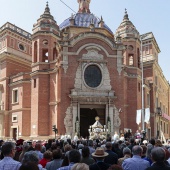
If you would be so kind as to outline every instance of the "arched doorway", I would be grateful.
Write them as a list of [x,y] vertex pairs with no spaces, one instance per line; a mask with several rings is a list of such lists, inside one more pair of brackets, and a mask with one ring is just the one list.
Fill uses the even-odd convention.
[[94,109],[86,108],[80,108],[80,136],[81,136],[85,138],[89,136],[89,131],[88,133],[89,126],[94,124],[95,122],[95,117],[98,116],[99,116],[100,120],[100,122],[103,126],[105,123],[105,109],[101,108],[92,108]]

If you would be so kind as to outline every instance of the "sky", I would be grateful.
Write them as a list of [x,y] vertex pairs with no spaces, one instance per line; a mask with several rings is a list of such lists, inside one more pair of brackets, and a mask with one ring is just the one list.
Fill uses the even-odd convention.
[[[161,51],[159,54],[159,64],[167,81],[170,81],[170,57],[169,53],[170,47],[170,13],[169,9],[170,5],[170,0],[109,0],[91,0],[90,7],[91,13],[95,14],[99,18],[102,16],[105,23],[109,26],[111,30],[115,33],[123,18],[126,7],[130,19],[141,35],[148,32],[153,32],[156,40]],[[1,7],[0,12],[0,27],[7,22],[14,24],[28,32],[32,33],[33,25],[44,11],[46,4],[46,0],[0,0]],[[48,0],[51,14],[53,15],[59,26],[63,21],[71,16],[71,14],[78,11],[78,5],[77,0]],[[71,9],[70,9],[60,1],[62,1],[67,4]]]

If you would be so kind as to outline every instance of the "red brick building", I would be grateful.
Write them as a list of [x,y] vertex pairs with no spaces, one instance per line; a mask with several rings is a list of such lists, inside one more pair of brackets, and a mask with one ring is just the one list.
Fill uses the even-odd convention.
[[[131,129],[133,134],[137,129],[142,130],[142,125],[136,123],[136,111],[142,108],[142,67],[144,78],[144,108],[150,108],[151,114],[151,118],[149,122],[144,124],[148,137],[155,137],[162,130],[168,139],[169,135],[169,117],[170,111],[169,106],[170,92],[169,84],[163,75],[162,71],[158,63],[158,54],[160,51],[152,32],[141,36],[129,19],[126,10],[123,20],[114,35],[111,30],[105,23],[103,18],[99,19],[94,14],[90,13],[90,0],[83,1],[79,0],[79,9],[77,14],[73,15],[58,26],[51,13],[47,4],[44,12],[33,26],[33,33],[31,34],[7,22],[0,29],[0,84],[1,89],[0,97],[1,101],[0,120],[0,134],[1,138],[29,138],[42,139],[54,137],[52,126],[55,124],[58,130],[58,135],[66,134],[73,135],[77,132],[82,136],[88,136],[88,129],[95,121],[95,117],[99,115],[101,123],[107,125],[111,135],[117,130],[120,134],[126,129]],[[141,62],[141,39],[142,37],[143,65]],[[157,113],[161,111],[162,115]]]

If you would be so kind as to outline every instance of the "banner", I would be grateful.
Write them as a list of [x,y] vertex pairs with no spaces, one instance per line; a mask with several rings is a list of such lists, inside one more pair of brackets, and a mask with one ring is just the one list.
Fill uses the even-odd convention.
[[139,125],[141,122],[141,109],[139,110],[137,110],[136,119],[136,123]]
[[145,117],[144,122],[148,123],[150,120],[150,108],[145,108]]

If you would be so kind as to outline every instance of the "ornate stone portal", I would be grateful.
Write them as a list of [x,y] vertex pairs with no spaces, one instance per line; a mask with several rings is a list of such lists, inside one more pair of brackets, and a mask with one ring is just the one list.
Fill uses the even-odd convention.
[[[112,105],[106,105],[105,114],[105,119],[106,125],[101,125],[97,116],[96,118],[96,122],[88,129],[90,138],[94,139],[98,137],[101,139],[105,139],[107,134],[108,134],[112,136],[116,130],[118,133],[121,124],[121,120],[119,116],[119,112],[117,108],[114,106],[113,108]],[[64,126],[65,124],[66,134],[64,135],[69,135],[73,137],[75,134],[79,134],[80,136],[80,126],[82,129],[81,125],[80,114],[80,109],[76,102],[75,106],[74,104],[70,105],[67,109],[65,118],[64,119]],[[108,116],[110,121],[108,123]],[[81,97],[80,100],[81,102]],[[78,129],[77,127],[78,125]],[[98,131],[99,130],[101,131]]]

